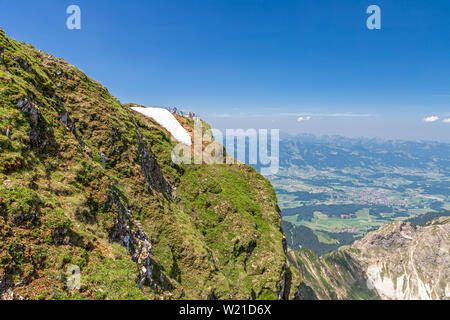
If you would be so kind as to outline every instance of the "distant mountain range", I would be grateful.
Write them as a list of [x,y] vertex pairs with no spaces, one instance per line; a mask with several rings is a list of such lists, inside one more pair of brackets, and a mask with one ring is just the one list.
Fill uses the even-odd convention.
[[354,166],[372,166],[377,165],[421,168],[431,166],[449,173],[450,167],[450,144],[446,143],[427,141],[419,141],[387,140],[375,138],[348,138],[340,136],[318,136],[307,134],[293,136],[285,134],[282,134],[280,144],[280,162],[282,166],[287,166],[290,164],[303,165],[321,168],[326,167],[342,168]]
[[281,131],[280,134],[280,139],[285,140],[291,140],[289,139],[300,140],[305,142],[320,143],[328,143],[336,145],[342,145],[365,144],[367,143],[372,144],[377,144],[381,145],[390,144],[414,143],[421,144],[438,144],[449,145],[450,143],[431,140],[416,140],[394,139],[379,138],[377,137],[374,138],[362,137],[355,138],[338,135],[318,135],[306,133],[296,134],[291,134]]

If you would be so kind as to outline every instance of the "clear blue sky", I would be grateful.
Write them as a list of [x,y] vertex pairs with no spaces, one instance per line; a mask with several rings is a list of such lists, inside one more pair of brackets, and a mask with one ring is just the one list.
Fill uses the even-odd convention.
[[[0,0],[0,24],[9,36],[34,45],[38,48],[69,61],[103,84],[123,102],[134,102],[146,105],[181,106],[187,111],[195,111],[218,128],[278,128],[293,133],[338,134],[356,136],[443,140],[450,141],[450,124],[442,121],[450,116],[450,0],[300,0],[296,1],[282,0],[80,0]],[[72,4],[80,5],[82,12],[82,30],[73,31],[66,29],[66,7]],[[372,3],[381,7],[382,29],[371,31],[366,28],[366,9]],[[423,122],[424,117],[439,116],[436,122]],[[300,116],[307,120],[298,122]]]

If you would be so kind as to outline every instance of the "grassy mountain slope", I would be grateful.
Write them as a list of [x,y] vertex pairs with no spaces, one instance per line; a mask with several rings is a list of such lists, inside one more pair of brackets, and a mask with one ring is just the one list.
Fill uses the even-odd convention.
[[[8,37],[0,30],[0,298],[57,299],[213,299],[246,298],[271,299],[293,297],[290,288],[298,278],[296,271],[288,269],[282,243],[281,219],[274,190],[270,183],[252,168],[244,165],[172,165],[171,150],[176,143],[168,133],[151,120],[131,110],[129,105],[123,105],[102,86],[68,63]],[[66,285],[71,276],[66,272],[72,264],[81,268],[81,290],[69,290]],[[193,119],[179,118],[186,129],[193,132]],[[9,139],[5,131],[9,125],[11,129]]]

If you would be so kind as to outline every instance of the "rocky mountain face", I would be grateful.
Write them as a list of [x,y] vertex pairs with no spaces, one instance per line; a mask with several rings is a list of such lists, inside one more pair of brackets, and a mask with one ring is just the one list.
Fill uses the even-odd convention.
[[375,232],[356,242],[354,246],[359,252],[368,280],[368,286],[375,289],[383,299],[450,299],[450,217],[444,217],[430,222],[425,226],[414,226],[408,223],[398,222],[388,225],[379,232]]
[[[0,298],[7,299],[282,299],[293,298],[299,284],[298,272],[288,265],[282,241],[281,219],[274,189],[269,182],[252,168],[245,165],[175,165],[171,159],[171,152],[176,143],[169,133],[153,121],[131,110],[130,105],[123,105],[101,85],[65,61],[9,38],[0,29]],[[191,118],[176,116],[187,132],[193,132],[194,124]],[[74,289],[68,284],[75,283],[78,275],[81,285]]]
[[388,299],[392,300],[419,299],[450,299],[450,217],[442,217],[431,221],[422,226],[415,226],[410,223],[398,221],[387,225],[374,232],[369,233],[363,238],[355,242],[353,246],[333,252],[320,258],[311,251],[290,252],[290,261],[299,271],[304,281],[299,291],[300,298],[307,299]]

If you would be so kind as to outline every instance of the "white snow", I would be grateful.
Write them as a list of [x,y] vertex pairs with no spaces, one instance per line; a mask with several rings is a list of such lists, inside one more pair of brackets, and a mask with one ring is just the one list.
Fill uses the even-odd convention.
[[[368,279],[367,283],[369,289],[375,288],[380,296],[385,299],[402,300],[430,300],[432,289],[419,278],[415,274],[409,275],[405,273],[394,279],[388,277],[383,274],[384,264],[377,263],[369,266],[366,272]],[[396,285],[393,284],[395,280]]]
[[191,147],[192,143],[191,138],[189,134],[181,125],[175,117],[167,109],[150,107],[146,108],[140,107],[133,107],[132,109],[146,116],[150,117],[156,121],[160,125],[166,129],[175,139]]

